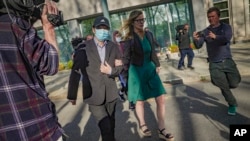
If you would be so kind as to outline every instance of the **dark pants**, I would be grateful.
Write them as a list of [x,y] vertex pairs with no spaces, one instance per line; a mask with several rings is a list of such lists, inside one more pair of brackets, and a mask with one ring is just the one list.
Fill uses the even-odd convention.
[[241,77],[239,72],[235,63],[232,59],[225,59],[224,61],[216,63],[209,63],[209,69],[211,77],[211,80],[214,85],[219,87],[220,88],[223,95],[229,106],[237,106],[237,102],[230,89],[232,88],[236,88],[240,82],[241,81]]
[[89,105],[89,109],[91,113],[92,113],[96,120],[100,129],[102,138],[102,141],[115,141],[115,136],[114,132],[115,128],[115,115],[116,103],[116,99],[115,101],[103,104],[104,105]]
[[189,66],[187,67],[192,66],[192,62],[194,57],[194,53],[192,49],[190,48],[186,48],[188,49],[180,49],[180,58],[178,66],[178,68],[182,68],[180,67],[184,66],[184,60],[187,54],[188,60],[188,65],[186,66]]

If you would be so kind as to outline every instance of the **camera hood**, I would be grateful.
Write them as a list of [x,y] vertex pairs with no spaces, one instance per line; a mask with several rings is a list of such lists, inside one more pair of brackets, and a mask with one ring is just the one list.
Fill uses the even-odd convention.
[[[12,14],[20,16],[31,16],[31,15],[33,11],[34,5],[33,0],[2,0],[0,3],[0,12],[3,13],[8,13],[8,11]],[[7,5],[7,9],[6,7]]]

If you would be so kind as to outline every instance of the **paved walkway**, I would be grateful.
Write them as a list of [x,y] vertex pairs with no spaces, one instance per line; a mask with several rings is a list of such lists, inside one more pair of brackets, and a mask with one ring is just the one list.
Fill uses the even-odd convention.
[[[194,64],[195,70],[187,69],[183,71],[177,70],[178,56],[174,55],[170,61],[165,61],[165,56],[161,56],[161,62],[162,68],[160,76],[168,93],[165,98],[166,102],[166,128],[175,135],[175,141],[229,141],[229,128],[230,124],[250,124],[250,112],[249,114],[250,104],[249,94],[250,74],[249,70],[250,66],[250,44],[237,44],[232,47],[233,56],[237,64],[243,79],[239,87],[232,90],[238,100],[239,106],[237,116],[229,116],[226,114],[227,110],[227,105],[218,88],[214,86],[210,83],[208,68],[204,54],[196,52],[196,56],[194,60]],[[63,71],[52,77],[46,77],[45,82],[51,98],[55,102],[59,119],[59,121],[69,137],[68,141],[101,141],[99,130],[95,123],[95,121],[88,110],[88,106],[83,101],[81,97],[81,88],[79,88],[79,95],[76,106],[72,106],[66,99],[69,71]],[[155,113],[156,106],[154,100],[150,98],[145,105],[146,121],[153,134],[152,138],[143,138],[138,132],[138,126],[136,117],[134,111],[128,110],[128,102],[119,102],[118,104],[116,117],[117,121],[116,126],[116,135],[117,141],[159,141],[157,133],[156,111]]]

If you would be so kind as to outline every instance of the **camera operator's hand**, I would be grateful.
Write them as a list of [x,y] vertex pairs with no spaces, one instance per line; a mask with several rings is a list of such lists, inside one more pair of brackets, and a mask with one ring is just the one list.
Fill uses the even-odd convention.
[[216,37],[216,35],[211,31],[209,31],[208,37],[212,38],[210,39],[215,39]]
[[54,28],[54,27],[48,20],[47,15],[50,14],[58,14],[58,10],[56,6],[55,2],[49,0],[45,0],[45,5],[44,5],[41,17],[41,20],[45,36],[45,40],[55,47],[58,52],[58,48],[57,44],[56,39]]
[[200,36],[199,38],[198,32],[193,32],[193,39],[195,40],[199,40]]

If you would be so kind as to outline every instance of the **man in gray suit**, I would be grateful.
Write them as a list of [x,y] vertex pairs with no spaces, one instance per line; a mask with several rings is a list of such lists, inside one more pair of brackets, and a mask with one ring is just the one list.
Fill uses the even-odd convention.
[[[83,85],[85,85],[83,93],[84,93],[84,101],[89,104],[89,109],[95,118],[100,129],[102,138],[102,141],[115,141],[114,128],[115,130],[115,113],[116,103],[118,96],[118,90],[115,81],[115,77],[118,76],[122,69],[122,66],[116,66],[115,62],[121,60],[121,55],[118,48],[116,44],[108,40],[109,36],[109,31],[110,27],[109,22],[105,17],[101,16],[95,19],[92,30],[94,34],[94,38],[92,40],[84,41],[86,42],[78,47],[80,47],[79,52],[75,54],[80,58],[74,62],[80,66],[77,66],[81,69],[83,77]],[[76,93],[68,93],[68,98],[74,106],[76,102]]]

